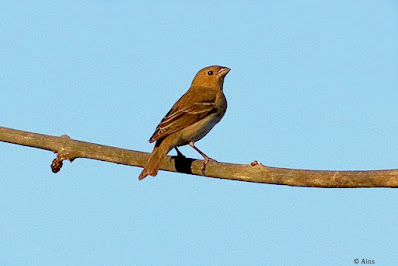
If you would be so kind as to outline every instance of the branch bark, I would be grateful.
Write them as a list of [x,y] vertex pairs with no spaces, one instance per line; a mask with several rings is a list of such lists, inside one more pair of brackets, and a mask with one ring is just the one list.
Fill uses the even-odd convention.
[[[225,163],[210,161],[206,167],[206,176],[216,178],[261,183],[295,186],[308,187],[343,188],[364,187],[398,187],[398,169],[390,170],[355,171],[333,171],[293,169],[270,167],[260,164],[255,161],[250,164],[237,164]],[[58,172],[62,166],[62,160],[68,160],[72,161],[77,158],[86,158],[116,163],[119,164],[143,167],[147,161],[150,153],[124,149],[92,143],[75,140],[70,138],[66,135],[60,136],[52,136],[0,127],[0,141],[32,147],[52,151],[58,155],[51,164],[53,172]],[[196,175],[203,175],[201,170],[203,165],[203,161],[179,156],[167,156],[162,163],[160,169],[167,171],[185,173]]]

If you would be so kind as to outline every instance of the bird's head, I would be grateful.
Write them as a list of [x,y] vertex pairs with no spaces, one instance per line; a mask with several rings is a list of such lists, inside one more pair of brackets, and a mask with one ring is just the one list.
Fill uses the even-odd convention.
[[223,86],[224,78],[228,73],[231,69],[227,67],[217,66],[213,66],[205,67],[198,72],[194,78],[192,83],[192,87],[199,87],[218,88],[222,90]]

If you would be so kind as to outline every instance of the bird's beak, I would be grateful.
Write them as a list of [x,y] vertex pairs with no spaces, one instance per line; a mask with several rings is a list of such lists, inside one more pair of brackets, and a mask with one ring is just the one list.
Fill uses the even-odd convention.
[[225,77],[228,73],[230,70],[230,68],[226,67],[221,67],[219,71],[218,70],[218,75],[221,77]]

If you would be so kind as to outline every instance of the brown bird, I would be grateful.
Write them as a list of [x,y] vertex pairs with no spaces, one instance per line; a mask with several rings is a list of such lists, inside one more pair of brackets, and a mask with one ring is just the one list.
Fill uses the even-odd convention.
[[210,159],[193,144],[201,139],[219,122],[226,112],[227,106],[227,102],[223,90],[223,86],[224,78],[230,70],[229,68],[220,66],[210,66],[200,70],[193,79],[190,89],[176,102],[157,127],[149,142],[156,142],[155,146],[144,169],[139,176],[139,180],[143,179],[148,175],[156,176],[162,160],[171,149],[188,144],[201,154],[204,159],[204,167]]

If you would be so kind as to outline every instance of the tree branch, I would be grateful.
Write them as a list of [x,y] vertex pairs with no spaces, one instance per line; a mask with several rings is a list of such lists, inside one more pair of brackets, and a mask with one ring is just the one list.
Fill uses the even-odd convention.
[[[346,171],[329,171],[292,169],[269,167],[260,164],[255,161],[250,164],[237,164],[225,163],[210,161],[206,167],[206,176],[210,177],[251,182],[274,184],[294,186],[309,187],[341,188],[346,187],[398,187],[398,170]],[[51,165],[53,172],[58,172],[62,166],[62,160],[68,160],[72,161],[77,158],[86,158],[133,166],[144,167],[150,154],[142,152],[74,140],[65,135],[59,137],[23,131],[2,127],[0,127],[0,141],[53,151],[57,156]],[[160,169],[173,172],[186,173],[196,175],[203,175],[201,170],[203,165],[203,161],[179,156],[167,156],[162,163]]]

